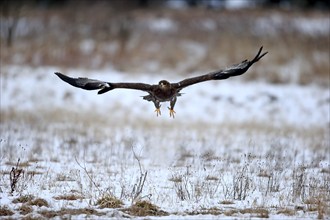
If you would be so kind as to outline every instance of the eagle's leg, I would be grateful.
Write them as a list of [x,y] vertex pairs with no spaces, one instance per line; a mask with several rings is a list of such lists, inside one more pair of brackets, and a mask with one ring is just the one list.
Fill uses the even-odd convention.
[[161,108],[160,102],[158,101],[154,101],[154,104],[156,109],[155,110],[157,117],[160,115],[161,115],[160,106]]
[[177,112],[173,111],[175,110],[169,107],[168,108],[170,112],[169,111],[170,117],[176,118],[175,117],[174,113],[175,114]]
[[170,112],[168,113],[170,113],[170,117],[173,117],[174,119],[175,115],[173,115],[177,112],[174,111],[174,107],[176,102],[176,97],[174,97],[170,102],[170,107],[168,107],[168,108]]

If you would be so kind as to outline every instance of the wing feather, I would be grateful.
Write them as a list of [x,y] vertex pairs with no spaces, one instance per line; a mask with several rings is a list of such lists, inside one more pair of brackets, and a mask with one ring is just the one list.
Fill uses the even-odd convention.
[[85,78],[80,77],[76,78],[69,77],[65,75],[58,72],[55,72],[56,75],[64,81],[71,85],[82,89],[89,90],[99,90],[97,94],[102,94],[111,90],[118,88],[131,89],[140,90],[148,92],[152,90],[152,85],[141,83],[111,83],[93,79]]
[[258,61],[264,56],[269,52],[266,52],[262,54],[261,53],[263,47],[261,47],[258,52],[256,56],[251,61],[247,60],[245,60],[238,64],[232,66],[223,70],[221,70],[213,72],[203,75],[195,77],[185,79],[177,83],[173,83],[172,86],[173,86],[177,89],[180,90],[188,86],[198,83],[210,80],[221,80],[229,78],[229,77],[241,75],[247,71],[254,63]]
[[114,89],[117,88],[131,89],[140,90],[147,92],[153,91],[152,90],[154,86],[154,85],[147,84],[143,83],[134,83],[126,82],[128,83],[124,82],[126,83],[111,83],[111,87],[112,85]]

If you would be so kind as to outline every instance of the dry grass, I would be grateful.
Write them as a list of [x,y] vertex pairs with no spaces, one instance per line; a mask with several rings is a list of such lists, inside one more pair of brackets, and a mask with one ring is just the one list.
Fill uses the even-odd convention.
[[[23,168],[31,166],[30,162],[28,161],[24,161],[26,162],[19,162],[19,163],[17,167],[19,168]],[[11,162],[9,161],[5,163],[6,165],[15,166],[17,165],[17,161],[15,164],[15,162]]]
[[327,211],[330,207],[325,200],[325,195],[320,194],[322,195],[318,197],[312,197],[305,200],[304,202],[307,206],[307,211],[314,212],[312,211],[317,211],[318,215],[318,219],[324,219],[324,217],[328,214]]
[[33,208],[29,205],[23,205],[21,206],[20,206],[18,210],[19,210],[20,214],[25,215],[26,215],[32,212],[33,210]]
[[269,218],[269,213],[270,213],[267,209],[261,208],[246,208],[248,209],[244,209],[240,210],[240,213],[245,214],[252,214],[250,215],[254,217],[265,218]]
[[237,214],[238,212],[239,214],[239,210],[237,209],[232,209],[224,211],[224,215],[229,216],[233,216]]
[[10,216],[14,214],[14,212],[10,210],[7,206],[0,206],[0,216]]
[[217,181],[220,179],[218,177],[209,175],[205,178],[205,180],[210,181]]
[[69,176],[62,173],[61,173],[57,175],[56,181],[64,181],[62,182],[67,181],[74,181],[74,179],[71,179],[73,178]]
[[44,199],[40,198],[36,198],[32,195],[25,195],[17,198],[12,201],[14,203],[20,203],[25,204],[20,207],[24,207],[23,206],[26,208],[25,206],[30,207],[30,206],[34,206],[43,207],[41,206],[49,207],[49,206],[48,202]]
[[196,211],[188,213],[188,214],[193,215],[201,215],[199,214],[205,215],[209,214],[214,215],[219,215],[223,214],[227,216],[237,216],[238,213],[240,213],[244,215],[250,215],[250,217],[255,218],[255,217],[260,218],[269,218],[270,211],[264,208],[255,208],[237,209],[231,208],[227,210],[220,210],[219,208],[215,207],[207,209],[205,209],[199,210],[201,211]]
[[67,200],[71,201],[76,200],[80,200],[84,199],[84,197],[79,195],[73,194],[69,194],[67,195],[61,195],[54,197],[52,197],[56,200]]
[[97,200],[96,205],[97,205],[101,208],[121,208],[123,204],[124,203],[120,200],[111,195],[104,195],[104,196]]
[[286,208],[282,209],[281,209],[277,211],[277,214],[282,214],[288,216],[293,216],[298,212],[294,209]]
[[26,203],[32,201],[35,197],[32,195],[24,195],[22,196],[21,196],[17,198],[12,201],[14,203]]
[[49,207],[49,206],[48,202],[44,199],[40,198],[37,198],[27,203],[28,205],[42,207],[42,206]]
[[168,180],[175,183],[181,183],[182,181],[182,177],[180,176],[173,176]]
[[220,204],[225,205],[230,205],[234,204],[234,202],[230,200],[224,200],[220,202]]
[[30,215],[27,215],[21,218],[23,220],[44,220],[45,218],[40,215],[28,214]]
[[161,210],[155,205],[148,201],[142,200],[140,200],[133,204],[131,207],[124,209],[125,212],[131,215],[136,216],[164,216],[168,215],[168,213],[162,210]]
[[[173,130],[173,123],[165,121],[159,122],[155,120],[143,119],[136,120],[136,118],[124,117],[119,120],[117,118],[107,117],[100,117],[100,113],[93,111],[80,111],[79,114],[66,109],[58,109],[54,110],[46,109],[37,109],[33,112],[20,111],[12,109],[7,111],[1,111],[1,117],[0,122],[10,127],[4,127],[1,129],[7,129],[16,130],[15,126],[19,126],[23,120],[26,123],[38,125],[34,129],[43,134],[47,129],[48,125],[54,123],[66,123],[69,119],[72,125],[73,126],[68,126],[64,132],[72,132],[83,136],[87,134],[86,127],[90,127],[92,131],[87,131],[95,133],[95,139],[103,139],[108,137],[108,130],[104,129],[103,125],[108,124],[117,129],[125,129],[125,125],[129,124],[132,129],[140,129],[143,125],[143,129],[152,130],[159,128],[159,123],[161,123],[161,128],[165,130]],[[281,127],[268,123],[263,123],[250,120],[252,121],[238,122],[223,122],[221,131],[213,134],[222,136],[226,133],[233,133],[241,130],[249,132],[250,134],[257,133],[267,134],[272,137],[275,136],[282,136],[303,137],[312,140],[323,139],[327,136],[329,129],[324,126],[303,127],[282,123]],[[205,127],[208,127],[207,131],[217,130],[218,124],[214,124],[201,121],[192,121],[194,122],[176,123],[176,130],[184,130],[188,124],[191,129],[201,134],[205,133]],[[181,152],[182,159],[191,158],[193,157],[192,153],[184,149]],[[116,106],[114,111],[121,111],[123,115],[127,115],[127,108]],[[316,143],[309,146],[315,149],[322,147]],[[328,172],[327,168],[323,168],[323,172]],[[59,176],[60,179],[67,179],[63,176]],[[8,160],[7,164],[15,164],[9,161]],[[30,164],[28,161],[23,164]],[[111,108],[108,112],[112,112]],[[34,113],[38,111],[38,115]],[[88,118],[84,116],[88,114]],[[75,145],[78,143],[72,143]]]
[[224,213],[223,211],[216,207],[213,207],[209,208],[202,208],[201,210],[197,210],[186,213],[189,215],[213,215],[217,216],[215,215],[220,215]]
[[62,209],[57,211],[53,210],[44,210],[37,212],[40,214],[44,217],[49,219],[50,218],[61,217],[67,215],[71,216],[78,215],[82,215],[93,216],[91,215],[97,216],[101,216],[105,214],[101,212],[96,211],[98,210],[88,208],[74,209],[68,209],[64,208]]
[[[149,10],[133,10],[115,11],[109,6],[96,3],[93,7],[81,5],[79,10],[69,10],[72,8],[53,8],[52,10],[24,7],[22,14],[26,20],[41,20],[40,29],[15,38],[12,48],[1,47],[1,62],[6,64],[17,63],[38,66],[42,65],[59,66],[66,68],[79,67],[97,69],[112,66],[119,70],[130,72],[168,73],[173,72],[183,75],[189,73],[209,71],[227,66],[252,56],[259,46],[263,44],[270,53],[263,61],[264,68],[257,67],[244,78],[248,80],[263,79],[273,83],[282,83],[293,82],[303,84],[316,83],[322,85],[329,86],[329,53],[328,49],[329,41],[328,36],[320,36],[316,37],[302,34],[291,27],[297,18],[307,18],[312,19],[327,18],[328,13],[317,11],[310,12],[302,11],[294,11],[290,12],[262,9],[235,11],[214,11],[200,8],[185,10],[155,9]],[[270,20],[271,14],[275,17],[280,15],[283,20],[283,28],[274,27],[275,34],[268,34],[266,30],[258,34],[255,25],[261,20]],[[165,32],[154,31],[148,27],[148,23],[158,19],[169,19],[175,22],[177,30]],[[217,29],[207,29],[202,25],[210,23]],[[87,52],[81,48],[93,40]],[[200,54],[196,53],[196,47],[204,48],[204,52]],[[85,25],[88,31],[81,32],[81,24]],[[49,27],[47,34],[42,31],[44,27]],[[56,25],[52,24],[56,17]]]

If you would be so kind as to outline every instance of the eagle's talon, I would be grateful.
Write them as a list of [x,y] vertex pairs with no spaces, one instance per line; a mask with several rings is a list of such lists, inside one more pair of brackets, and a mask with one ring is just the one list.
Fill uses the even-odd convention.
[[168,108],[170,112],[169,111],[170,117],[176,118],[175,117],[175,113],[177,112],[173,111],[175,110],[169,107]]
[[155,111],[158,118],[159,114],[160,116],[161,114],[160,108],[156,108]]

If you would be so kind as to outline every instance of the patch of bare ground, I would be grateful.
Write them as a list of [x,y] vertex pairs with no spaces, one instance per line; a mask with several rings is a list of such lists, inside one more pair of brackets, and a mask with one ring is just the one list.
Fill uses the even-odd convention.
[[225,210],[223,214],[227,216],[233,216],[237,214],[238,212],[239,214],[239,210],[235,209],[228,209],[230,210]]
[[28,205],[42,207],[42,206],[49,207],[49,206],[48,202],[44,199],[40,198],[37,198],[27,203]]
[[67,209],[63,208],[63,209],[57,211],[55,210],[44,210],[37,212],[44,217],[49,218],[61,217],[65,215],[73,216],[76,215],[81,215],[86,214],[84,215],[90,216],[94,215],[97,216],[101,216],[105,214],[105,213],[97,211],[97,210],[89,208],[71,209]]
[[205,180],[210,181],[217,181],[220,179],[218,177],[210,175],[208,175],[205,179]]
[[45,220],[45,218],[39,215],[29,214],[27,215],[22,217],[21,219],[24,220]]
[[239,212],[243,214],[251,214],[251,217],[268,218],[269,218],[269,213],[270,213],[267,209],[261,208],[248,208],[244,209],[241,209]]
[[282,214],[288,216],[293,216],[298,212],[294,209],[288,208],[282,208],[284,209],[280,209],[275,213],[280,214]]
[[17,198],[12,201],[14,203],[20,203],[24,204],[28,206],[36,206],[43,207],[41,206],[49,207],[49,206],[48,202],[44,199],[40,198],[35,198],[35,196],[31,195],[24,195]]
[[33,209],[30,205],[26,205],[24,204],[18,208],[19,213],[22,215],[26,215],[32,212],[33,210]]
[[14,214],[15,213],[6,206],[0,206],[0,216],[10,216]]
[[216,207],[213,207],[209,208],[202,208],[201,210],[197,210],[186,213],[189,215],[220,215],[224,213],[223,210],[220,209]]
[[224,200],[220,202],[220,204],[225,205],[231,205],[235,203],[231,200]]
[[[24,161],[26,162],[21,162],[18,164],[18,168],[22,168],[31,166],[30,162],[28,161]],[[11,161],[4,163],[9,166],[16,166],[17,162],[9,162]]]
[[137,216],[164,216],[168,215],[168,213],[160,209],[155,205],[148,201],[144,200],[140,200],[140,201],[135,202],[131,207],[123,209],[123,211],[130,215]]
[[73,194],[70,194],[66,195],[61,195],[53,197],[55,200],[69,200],[71,201],[76,200],[80,200],[84,199],[84,197],[79,195]]
[[330,174],[330,168],[322,168],[320,172],[322,173],[329,174]]
[[24,203],[31,202],[35,197],[32,195],[23,195],[19,197],[14,199],[12,202],[15,203]]

